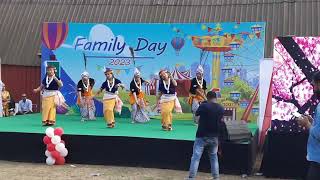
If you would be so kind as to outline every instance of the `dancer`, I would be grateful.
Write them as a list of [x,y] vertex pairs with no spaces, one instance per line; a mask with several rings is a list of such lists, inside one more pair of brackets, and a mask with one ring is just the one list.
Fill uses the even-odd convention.
[[121,109],[123,104],[121,100],[118,95],[118,88],[120,87],[124,88],[124,86],[119,79],[117,79],[114,77],[112,69],[108,68],[106,68],[105,72],[106,80],[102,85],[100,89],[97,93],[98,96],[105,89],[105,93],[103,97],[103,107],[104,117],[108,128],[114,128],[115,126],[114,112],[113,111],[115,108],[115,111],[121,113]]
[[78,91],[78,95],[77,104],[78,104],[80,108],[81,118],[82,116],[81,121],[90,120],[95,120],[95,106],[93,98],[93,94],[92,92],[95,81],[93,78],[90,78],[89,73],[86,71],[84,71],[81,75],[81,81],[80,79],[77,85]]
[[188,102],[191,106],[191,110],[193,115],[194,122],[197,124],[198,123],[196,118],[195,114],[200,104],[207,99],[205,93],[207,92],[205,92],[207,88],[206,86],[206,82],[203,77],[204,71],[201,65],[199,65],[196,71],[196,77],[191,80],[190,91],[189,89],[190,95]]
[[157,102],[160,106],[162,119],[161,121],[162,125],[162,129],[166,131],[170,131],[173,130],[172,125],[172,111],[174,108],[177,113],[182,113],[181,105],[180,104],[178,99],[176,95],[176,91],[175,89],[177,85],[177,83],[173,78],[169,72],[165,70],[161,70],[159,73],[160,80],[159,83],[159,94],[157,98]]
[[63,83],[60,78],[55,75],[56,69],[54,66],[47,66],[46,68],[47,72],[45,77],[43,80],[41,85],[37,88],[33,90],[35,94],[36,93],[42,91],[42,125],[46,126],[50,126],[55,125],[56,119],[56,106],[66,106],[64,98],[59,90],[63,85]]
[[133,123],[137,122],[142,123],[148,122],[150,119],[147,114],[145,110],[146,104],[145,97],[144,99],[144,94],[142,91],[142,84],[145,83],[149,83],[140,77],[142,75],[141,74],[137,68],[135,68],[134,75],[134,77],[130,84],[130,91],[129,98],[130,96],[129,103],[131,104],[132,110],[131,116],[132,122]]

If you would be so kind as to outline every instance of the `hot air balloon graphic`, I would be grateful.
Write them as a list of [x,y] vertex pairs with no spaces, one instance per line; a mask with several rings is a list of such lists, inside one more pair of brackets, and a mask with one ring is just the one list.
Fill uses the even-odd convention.
[[[67,36],[68,32],[68,27],[67,23],[61,22],[52,22],[54,23],[49,22],[45,22],[42,26],[42,42],[48,49],[53,50],[57,49],[65,40]],[[56,60],[55,56],[54,55],[49,58],[52,60]]]
[[175,49],[176,53],[176,55],[179,55],[179,53],[182,47],[184,46],[185,42],[184,38],[180,37],[175,37],[171,40],[171,44],[174,49]]

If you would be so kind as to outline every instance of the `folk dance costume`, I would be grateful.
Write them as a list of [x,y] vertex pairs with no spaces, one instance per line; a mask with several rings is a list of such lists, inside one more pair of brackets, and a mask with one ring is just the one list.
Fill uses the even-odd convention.
[[196,77],[191,80],[190,91],[189,89],[190,95],[188,102],[191,106],[191,108],[193,115],[194,122],[197,123],[196,117],[195,114],[201,103],[206,100],[205,97],[205,90],[207,89],[206,85],[206,81],[203,78],[203,74],[204,72],[202,66],[198,66],[196,73],[201,75],[201,79],[197,78],[199,77]]
[[[54,76],[50,77],[47,76],[43,79],[42,84],[42,88],[43,92],[42,93],[42,124],[45,125],[55,125],[56,119],[56,106],[64,106],[65,102],[65,100],[63,96],[59,90],[60,86],[58,85],[57,81],[54,80]],[[60,78],[56,77],[58,81]]]
[[176,95],[176,93],[175,86],[170,82],[172,81],[171,78],[169,78],[167,83],[163,80],[160,78],[159,84],[159,88],[158,89],[161,94],[159,102],[160,106],[161,113],[162,119],[161,118],[162,128],[164,130],[171,131],[172,129],[172,112],[174,108],[176,113],[182,113],[182,109],[179,101]]
[[95,112],[96,110],[93,98],[93,94],[92,90],[95,83],[95,81],[93,78],[89,78],[89,73],[85,71],[81,74],[81,78],[83,78],[77,83],[78,95],[77,104],[78,104],[80,108],[81,118],[82,116],[82,121],[87,120],[94,120],[95,118]]
[[33,93],[42,92],[42,125],[54,125],[56,121],[56,106],[62,106],[66,108],[67,108],[67,104],[65,104],[65,100],[63,96],[59,90],[59,88],[63,86],[63,82],[59,78],[55,76],[56,68],[53,66],[47,66],[46,68],[47,72],[45,77],[42,81],[41,85],[37,88],[33,90],[35,92]]
[[[133,124],[134,122],[143,123],[148,122],[150,119],[147,114],[145,110],[146,102],[144,97],[144,93],[142,91],[142,83],[143,83],[147,82],[145,81],[141,78],[140,77],[140,73],[138,69],[135,69],[134,76],[135,76],[131,82],[130,85],[129,103],[130,103],[132,108],[131,117]],[[138,82],[137,83],[136,78],[140,78],[140,82]]]
[[[120,114],[121,114],[121,111],[123,103],[122,102],[118,95],[118,88],[121,84],[121,82],[120,80],[113,77],[111,78],[113,79],[109,80],[107,79],[102,85],[100,89],[100,91],[105,90],[105,92],[103,98],[103,106],[104,118],[107,124],[108,129],[109,128],[113,128],[115,127],[114,110]],[[105,73],[109,72],[113,73],[111,69],[107,69]]]
[[2,99],[3,113],[4,116],[8,116],[10,115],[9,113],[10,105],[9,107],[10,103],[10,95],[9,91],[5,90],[5,85],[3,84],[1,95]]

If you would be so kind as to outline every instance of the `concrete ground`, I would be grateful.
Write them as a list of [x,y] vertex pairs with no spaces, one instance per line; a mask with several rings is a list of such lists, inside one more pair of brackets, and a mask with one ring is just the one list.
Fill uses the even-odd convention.
[[[94,165],[72,164],[68,164],[61,166],[47,166],[44,162],[43,164],[35,163],[22,163],[16,162],[0,161],[0,179],[7,180],[182,180],[187,177],[188,173],[187,171],[182,171],[162,169],[158,169],[135,167],[102,166]],[[276,180],[262,177],[264,176],[252,176],[244,178],[240,176],[231,175],[227,175],[221,174],[221,180],[236,180],[240,179],[257,180]],[[198,173],[197,179],[201,180],[205,180],[210,179],[210,174],[206,173]]]

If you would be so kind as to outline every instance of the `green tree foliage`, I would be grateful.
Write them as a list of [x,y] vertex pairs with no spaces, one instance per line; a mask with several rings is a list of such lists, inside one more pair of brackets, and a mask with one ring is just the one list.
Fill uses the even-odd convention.
[[230,92],[235,91],[237,91],[241,93],[241,99],[250,99],[253,94],[255,90],[246,82],[242,80],[238,77],[237,76],[232,79],[234,79],[234,83],[233,86],[229,87],[226,87],[222,88],[221,93],[223,98],[225,98],[229,100],[233,100],[230,97]]

